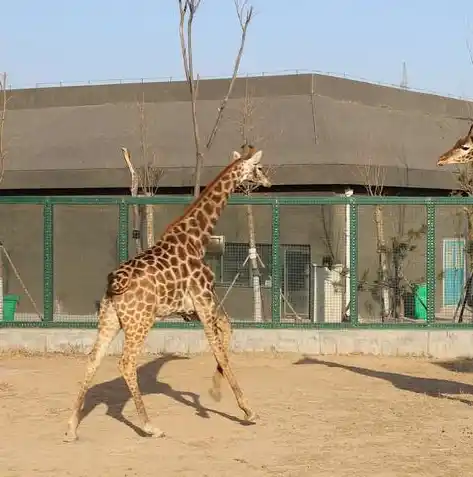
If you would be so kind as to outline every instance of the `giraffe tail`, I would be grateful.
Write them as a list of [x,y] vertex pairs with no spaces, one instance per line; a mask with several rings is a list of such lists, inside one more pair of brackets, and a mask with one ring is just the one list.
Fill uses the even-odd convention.
[[107,288],[107,295],[118,295],[122,294],[129,288],[131,281],[131,272],[128,270],[118,269],[108,274],[107,279],[108,283]]

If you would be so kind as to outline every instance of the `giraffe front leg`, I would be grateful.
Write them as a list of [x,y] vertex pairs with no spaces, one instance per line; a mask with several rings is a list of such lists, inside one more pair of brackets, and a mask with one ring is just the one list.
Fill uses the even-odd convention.
[[164,432],[152,425],[147,413],[138,385],[137,374],[137,356],[141,349],[145,336],[142,336],[138,338],[129,334],[125,331],[125,342],[122,356],[119,362],[119,368],[132,396],[140,420],[142,425],[142,430],[147,434],[156,437],[164,437]]

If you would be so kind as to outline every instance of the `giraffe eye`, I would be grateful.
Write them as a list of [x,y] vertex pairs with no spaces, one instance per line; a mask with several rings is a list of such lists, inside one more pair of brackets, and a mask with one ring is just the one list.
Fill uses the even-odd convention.
[[469,146],[465,145],[464,145],[460,147],[462,148],[461,149],[465,151],[467,151],[471,148]]

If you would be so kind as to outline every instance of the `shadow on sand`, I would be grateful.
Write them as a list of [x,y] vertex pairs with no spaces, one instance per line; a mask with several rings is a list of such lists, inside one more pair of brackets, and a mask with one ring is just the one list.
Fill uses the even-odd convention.
[[316,358],[304,357],[293,364],[298,365],[310,364],[317,365],[324,365],[328,367],[336,368],[350,371],[367,377],[380,379],[389,382],[398,389],[437,398],[453,400],[461,402],[473,407],[473,401],[460,397],[465,394],[469,394],[473,395],[473,386],[469,384],[453,381],[440,379],[411,376],[403,374],[370,369],[321,360]]
[[468,373],[473,373],[473,358],[460,358],[455,360],[445,361],[435,361],[432,363],[449,371],[455,372]]
[[[196,409],[196,414],[203,418],[210,418],[209,413],[216,414],[235,422],[246,424],[246,421],[219,411],[205,407],[200,402],[200,396],[195,393],[187,391],[180,391],[173,389],[169,384],[157,382],[157,377],[164,364],[171,361],[190,358],[169,354],[158,358],[138,367],[137,371],[139,387],[142,395],[159,394],[163,394],[173,399],[179,403],[192,408]],[[125,382],[121,376],[115,379],[92,386],[88,391],[86,395],[80,420],[84,419],[89,414],[100,404],[105,404],[107,408],[106,414],[132,428],[135,432],[141,436],[148,436],[141,429],[126,418],[123,414],[124,408],[131,396]]]

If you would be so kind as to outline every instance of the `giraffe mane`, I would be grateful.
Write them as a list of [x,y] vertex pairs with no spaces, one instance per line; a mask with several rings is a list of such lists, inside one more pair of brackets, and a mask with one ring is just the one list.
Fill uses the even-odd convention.
[[196,208],[197,208],[205,197],[208,192],[211,191],[214,185],[221,180],[222,177],[236,164],[250,158],[254,153],[256,149],[252,146],[247,146],[248,150],[245,155],[230,163],[209,183],[194,202],[189,205],[182,215],[177,218],[172,222],[168,225],[163,234],[164,236],[167,232]]

